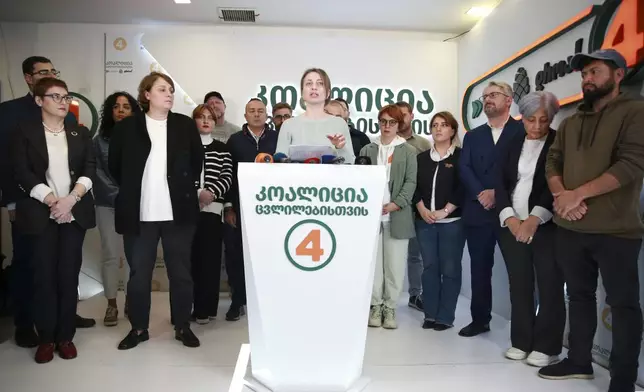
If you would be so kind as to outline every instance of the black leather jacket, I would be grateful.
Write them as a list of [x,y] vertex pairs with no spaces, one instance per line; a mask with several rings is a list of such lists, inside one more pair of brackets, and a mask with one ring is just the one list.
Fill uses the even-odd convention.
[[109,171],[108,166],[108,162],[109,140],[98,134],[93,140],[95,150],[96,164],[96,174],[95,181],[93,184],[93,192],[96,206],[101,206],[114,208],[116,196],[118,195],[119,189]]

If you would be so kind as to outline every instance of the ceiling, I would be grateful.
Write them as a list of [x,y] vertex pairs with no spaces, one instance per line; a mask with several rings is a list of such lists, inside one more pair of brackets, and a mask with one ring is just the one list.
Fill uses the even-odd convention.
[[253,8],[258,15],[256,25],[331,28],[342,28],[459,33],[465,32],[479,20],[464,13],[471,7],[496,4],[498,0],[303,0],[192,0],[192,4],[176,4],[171,0],[0,0],[0,21],[7,22],[99,23],[106,24],[173,23],[224,24],[219,20],[217,7],[228,7]]

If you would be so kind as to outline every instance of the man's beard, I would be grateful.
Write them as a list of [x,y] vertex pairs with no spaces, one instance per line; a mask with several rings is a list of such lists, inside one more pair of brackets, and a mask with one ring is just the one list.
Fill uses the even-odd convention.
[[495,117],[501,114],[503,112],[495,105],[485,105],[484,108],[484,113],[485,113],[487,117]]
[[583,100],[587,105],[591,106],[600,99],[608,95],[614,90],[615,86],[615,81],[611,77],[603,86],[599,86],[592,84],[595,88],[591,90],[587,90],[586,88],[583,88]]

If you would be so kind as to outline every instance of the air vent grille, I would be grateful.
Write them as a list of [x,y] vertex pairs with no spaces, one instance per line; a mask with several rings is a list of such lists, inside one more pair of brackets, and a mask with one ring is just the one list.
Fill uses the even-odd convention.
[[223,22],[240,23],[256,23],[256,17],[260,15],[256,13],[254,9],[242,8],[219,8],[219,17]]

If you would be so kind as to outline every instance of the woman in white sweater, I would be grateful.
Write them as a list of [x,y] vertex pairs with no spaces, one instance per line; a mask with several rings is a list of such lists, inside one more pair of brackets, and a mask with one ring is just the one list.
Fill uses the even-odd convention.
[[280,130],[276,152],[288,155],[290,146],[295,145],[320,146],[331,146],[335,148],[337,155],[344,158],[346,163],[353,163],[355,157],[347,124],[343,119],[327,114],[324,110],[326,103],[330,100],[331,84],[328,74],[324,70],[317,68],[312,68],[305,71],[301,79],[301,94],[306,107],[305,114],[290,119],[284,122]]

